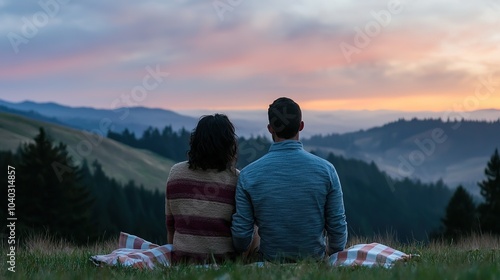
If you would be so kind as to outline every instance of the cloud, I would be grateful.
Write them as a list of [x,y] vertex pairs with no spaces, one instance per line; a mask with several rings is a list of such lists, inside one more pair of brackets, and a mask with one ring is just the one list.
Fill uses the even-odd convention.
[[[106,107],[113,98],[127,92],[143,78],[145,67],[159,65],[171,73],[168,81],[145,101],[143,105],[188,109],[211,107],[257,108],[275,97],[288,95],[310,104],[331,104],[343,100],[365,100],[367,104],[381,104],[393,97],[441,96],[446,99],[452,94],[464,96],[474,88],[476,79],[495,70],[500,61],[500,38],[497,32],[496,6],[489,0],[458,4],[454,1],[401,1],[402,11],[390,14],[390,21],[383,25],[376,16],[384,14],[392,0],[366,3],[346,1],[241,1],[223,2],[232,7],[223,14],[223,21],[213,5],[216,1],[195,1],[181,0],[164,2],[152,1],[70,1],[60,7],[26,44],[19,44],[19,53],[15,53],[8,37],[9,31],[23,35],[23,17],[33,21],[34,14],[45,11],[36,1],[27,2],[2,0],[0,16],[0,60],[0,90],[10,93],[15,98],[35,98],[56,101],[63,100],[69,92],[77,92],[79,96],[101,94],[102,98],[64,99],[70,102],[88,102],[80,105]],[[343,42],[358,49],[347,59],[340,46]],[[360,32],[364,33],[368,43],[355,45]],[[403,102],[400,109],[409,106]]]

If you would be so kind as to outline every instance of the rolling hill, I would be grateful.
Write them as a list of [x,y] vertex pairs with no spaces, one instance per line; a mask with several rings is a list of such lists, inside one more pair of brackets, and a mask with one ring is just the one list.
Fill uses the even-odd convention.
[[397,178],[407,177],[426,182],[434,182],[441,179],[450,187],[455,187],[461,183],[477,196],[479,190],[476,183],[484,178],[483,172],[487,162],[496,148],[500,148],[500,121],[443,121],[439,119],[413,120],[400,120],[382,126],[350,133],[321,136],[315,136],[303,141],[307,149],[323,153],[331,152],[348,157],[360,159],[367,162],[373,162],[392,177]]
[[85,159],[90,164],[96,159],[102,164],[104,172],[109,176],[115,178],[117,181],[125,183],[132,179],[137,184],[143,184],[146,189],[157,189],[163,192],[170,168],[174,163],[173,161],[166,159],[146,150],[135,149],[104,137],[60,125],[36,120],[15,114],[0,112],[0,150],[8,150],[15,151],[21,143],[31,142],[33,137],[37,135],[40,127],[44,127],[48,135],[57,143],[62,142],[67,145],[68,151],[78,165]]

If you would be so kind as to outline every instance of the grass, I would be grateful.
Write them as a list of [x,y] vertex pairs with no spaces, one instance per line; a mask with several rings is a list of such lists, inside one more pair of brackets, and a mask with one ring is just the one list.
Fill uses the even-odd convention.
[[[350,244],[377,242],[389,245],[404,252],[420,254],[420,258],[404,263],[398,263],[391,269],[378,268],[350,267],[332,268],[323,263],[307,262],[291,265],[282,265],[270,264],[265,267],[258,267],[236,263],[227,264],[216,268],[202,268],[191,266],[182,266],[167,268],[162,268],[151,271],[120,267],[96,267],[89,259],[90,255],[110,253],[116,247],[117,241],[102,242],[98,244],[82,248],[75,248],[61,241],[55,241],[45,237],[33,238],[20,247],[16,255],[16,273],[7,270],[8,264],[3,260],[0,265],[0,278],[5,279],[216,279],[220,280],[239,279],[418,279],[500,279],[500,238],[487,236],[473,236],[454,245],[447,244],[443,242],[424,244],[417,243],[408,245],[396,244],[390,240],[382,238],[376,238],[369,241],[365,239],[356,238],[350,241]],[[1,251],[6,253],[5,241]]]

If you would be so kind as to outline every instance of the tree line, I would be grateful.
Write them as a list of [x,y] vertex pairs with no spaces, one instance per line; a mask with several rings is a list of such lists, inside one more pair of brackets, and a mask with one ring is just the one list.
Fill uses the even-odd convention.
[[[7,170],[7,166],[13,166],[15,170],[15,211],[17,236],[21,241],[30,235],[45,234],[55,238],[62,238],[77,244],[85,244],[116,237],[122,231],[135,234],[154,242],[165,243],[166,239],[164,208],[164,193],[148,190],[132,181],[124,185],[105,174],[100,163],[95,161],[89,165],[85,160],[81,166],[75,166],[63,143],[54,144],[41,127],[39,133],[34,139],[34,143],[22,144],[15,153],[8,151],[0,151],[0,165],[3,170]],[[0,218],[6,220],[8,204],[4,203],[0,209]],[[7,172],[1,172],[2,182],[7,182]],[[1,232],[5,238],[6,231],[4,228]],[[3,191],[7,196],[7,187]]]
[[[342,134],[335,133],[324,135],[314,135],[308,139],[304,139],[304,144],[316,146],[342,149],[351,153],[362,151],[380,152],[397,147],[404,147],[408,144],[406,140],[410,139],[416,135],[424,134],[437,128],[441,130],[450,139],[454,139],[450,143],[450,149],[454,152],[449,155],[453,158],[461,158],[459,157],[453,157],[453,153],[476,156],[478,151],[491,153],[490,147],[499,143],[493,139],[500,139],[500,119],[495,121],[460,120],[424,119],[418,119],[414,118],[410,120],[401,119],[387,123],[381,126]],[[368,144],[357,144],[358,140],[366,138],[375,139]],[[473,137],[479,135],[482,137]]]
[[484,173],[486,178],[478,183],[483,200],[477,204],[474,199],[466,190],[463,186],[458,186],[450,200],[446,208],[446,212],[445,216],[442,220],[442,228],[435,235],[436,238],[444,238],[456,241],[465,236],[473,234],[481,234],[485,233],[490,234],[500,235],[500,157],[497,148],[487,163]]
[[[171,126],[167,126],[160,131],[158,128],[150,127],[143,132],[142,136],[138,137],[127,129],[125,129],[120,133],[109,130],[106,136],[109,138],[132,147],[141,149],[145,149],[172,160],[178,162],[187,160],[187,152],[189,148],[190,137],[191,133],[183,128],[178,131],[174,131]],[[249,138],[239,137],[238,142],[238,155],[237,168],[242,168],[263,155],[267,152],[271,143],[266,137],[259,136]]]
[[144,149],[151,151],[157,154],[175,161],[181,161],[186,160],[186,154],[189,147],[190,132],[184,129],[184,128],[178,131],[174,131],[171,126],[167,126],[161,131],[157,128],[150,127],[144,131],[141,137],[137,138],[135,134],[126,129],[125,129],[120,133],[109,130],[106,137],[135,148]]

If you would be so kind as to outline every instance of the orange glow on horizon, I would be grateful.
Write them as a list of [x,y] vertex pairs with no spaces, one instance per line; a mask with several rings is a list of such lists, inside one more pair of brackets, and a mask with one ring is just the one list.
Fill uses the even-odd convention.
[[379,98],[359,98],[335,100],[319,100],[307,101],[300,104],[302,109],[309,110],[323,111],[340,110],[392,110],[412,112],[419,111],[431,111],[435,112],[454,111],[472,111],[484,109],[500,109],[500,96],[491,96],[482,99],[473,95],[464,97],[460,96],[430,96],[381,97]]
[[[482,110],[483,109],[496,109],[500,110],[500,96],[490,95],[488,98],[480,99],[473,95],[464,97],[462,96],[430,96],[381,97],[375,98],[330,99],[326,99],[306,101],[302,101],[298,98],[291,96],[300,106],[302,110],[317,111],[324,111],[349,110],[353,111],[366,110],[372,111],[381,110],[390,110],[408,112],[428,111],[435,112],[441,112],[452,111],[456,112]],[[168,108],[176,110],[194,110],[219,111],[238,111],[267,110],[268,106],[276,98],[272,97],[267,103],[258,102],[236,106],[208,106],[204,108]]]

